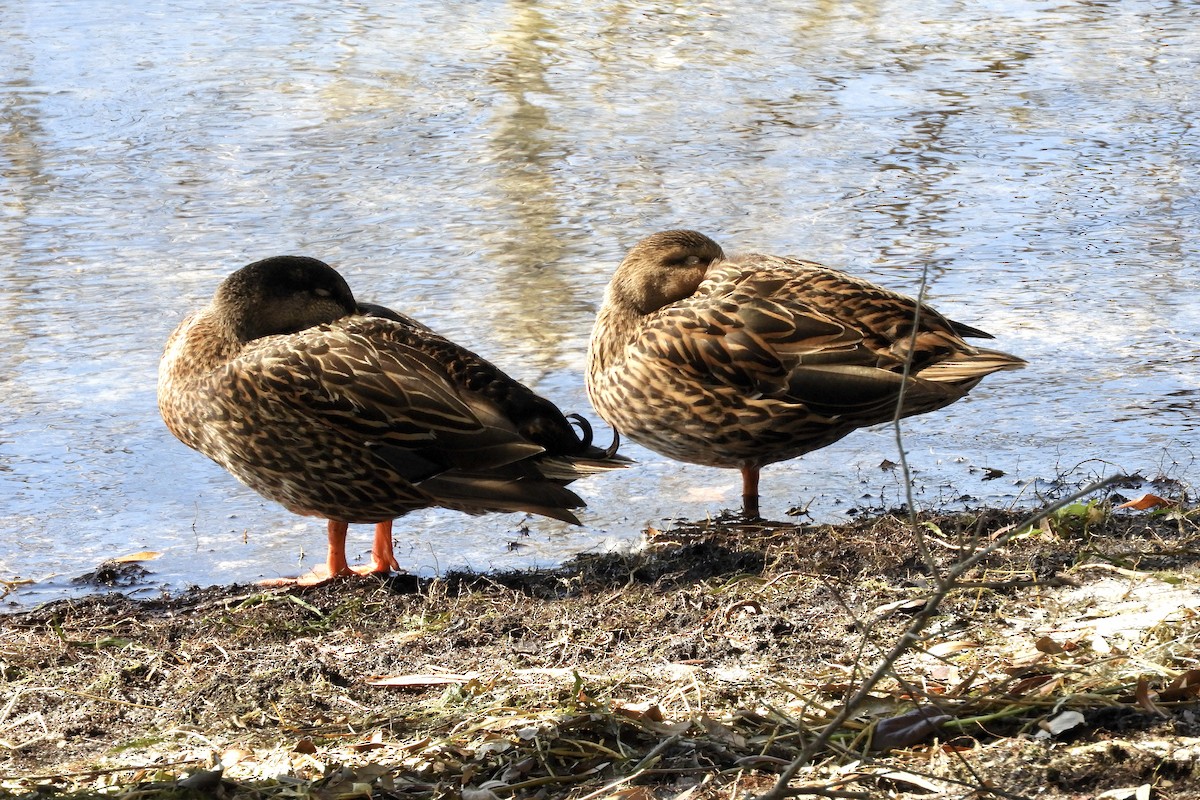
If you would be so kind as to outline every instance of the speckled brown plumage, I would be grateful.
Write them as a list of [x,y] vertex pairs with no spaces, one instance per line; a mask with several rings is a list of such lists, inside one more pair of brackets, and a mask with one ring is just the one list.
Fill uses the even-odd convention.
[[213,459],[249,487],[298,514],[317,516],[330,520],[330,574],[345,573],[344,538],[347,523],[377,523],[371,572],[396,568],[390,541],[390,520],[416,509],[438,505],[470,513],[524,510],[578,524],[574,511],[585,503],[564,485],[577,478],[630,463],[590,444],[590,431],[581,439],[568,419],[553,405],[484,360],[407,317],[380,306],[358,304],[340,274],[316,259],[284,256],[249,264],[225,280],[208,306],[184,320],[168,341],[159,372],[159,408],[168,427],[179,440]]
[[907,297],[813,262],[755,253],[729,260],[714,241],[692,230],[658,232],[635,245],[612,277],[592,334],[587,375],[588,393],[597,411],[623,435],[663,455],[687,462],[742,470],[745,514],[758,516],[758,472],[764,465],[792,458],[833,443],[856,428],[892,420],[903,387],[902,417],[938,409],[960,399],[987,374],[1024,365],[1018,357],[969,345],[963,337],[992,337],[949,319]]

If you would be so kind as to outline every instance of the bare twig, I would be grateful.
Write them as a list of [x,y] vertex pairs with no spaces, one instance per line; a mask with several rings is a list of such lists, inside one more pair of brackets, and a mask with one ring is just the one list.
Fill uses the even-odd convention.
[[578,800],[591,800],[608,795],[611,791],[617,787],[633,781],[647,772],[649,766],[656,762],[659,755],[668,748],[680,740],[680,735],[674,735],[661,741],[644,757],[638,763],[632,772],[613,781],[597,790],[582,797]]
[[905,363],[893,421],[899,460],[904,480],[908,509],[916,543],[937,587],[897,641],[830,723],[803,748],[801,752],[781,774],[774,787],[762,796],[762,800],[773,800],[809,790],[789,790],[788,785],[799,769],[811,759],[812,755],[827,746],[832,735],[854,714],[873,688],[891,671],[899,657],[915,645],[921,632],[938,610],[945,597],[959,586],[958,579],[990,554],[1006,544],[1016,532],[1033,525],[1070,503],[1121,479],[1115,476],[1092,484],[1070,497],[1045,508],[988,545],[954,564],[943,575],[927,547],[917,522],[911,475],[907,461],[900,422],[902,415],[906,384],[911,371],[911,357],[915,346],[927,283],[928,268],[924,265],[914,315],[908,355]]
[[831,736],[853,715],[875,686],[890,672],[899,658],[917,643],[921,631],[937,612],[942,601],[958,587],[957,579],[997,550],[1005,546],[1016,533],[1038,523],[1060,509],[1086,496],[1124,479],[1124,476],[1113,476],[1089,485],[1075,493],[1035,513],[986,546],[951,566],[943,577],[937,577],[938,589],[928,597],[925,605],[914,617],[899,639],[838,713],[813,740],[809,742],[781,774],[772,789],[759,796],[759,800],[776,800],[797,794],[787,787],[791,780],[802,767],[810,761],[813,755],[827,745]]

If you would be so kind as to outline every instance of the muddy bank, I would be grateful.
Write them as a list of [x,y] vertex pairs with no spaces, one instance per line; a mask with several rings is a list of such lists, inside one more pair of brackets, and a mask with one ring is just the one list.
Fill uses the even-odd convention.
[[[110,593],[5,616],[0,644],[0,794],[13,797],[108,793],[132,797],[735,797],[768,791],[780,771],[825,727],[919,612],[943,568],[1019,522],[1012,511],[920,517],[916,531],[904,515],[882,514],[835,527],[718,521],[647,532],[641,553],[582,557],[556,570],[501,574],[354,580],[308,590],[216,586],[146,602]],[[1116,511],[1108,502],[1074,505],[1018,535],[967,575],[930,618],[917,644],[900,655],[866,701],[792,780],[830,792],[924,796],[1088,797],[1150,785],[1158,798],[1200,796],[1200,715],[1196,703],[1200,631],[1199,512],[1187,506]]]

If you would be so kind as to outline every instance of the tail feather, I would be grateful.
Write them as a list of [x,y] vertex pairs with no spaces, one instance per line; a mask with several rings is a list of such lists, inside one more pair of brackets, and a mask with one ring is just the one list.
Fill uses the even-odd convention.
[[973,386],[986,376],[998,371],[1023,368],[1027,362],[1021,358],[995,350],[978,349],[973,352],[964,353],[957,357],[932,364],[920,371],[919,377],[924,380],[949,383],[969,383]]
[[601,450],[596,453],[585,456],[561,457],[544,457],[536,460],[536,468],[545,478],[555,481],[570,482],[584,477],[630,466],[635,462],[625,456],[617,455],[607,456]]
[[584,508],[586,504],[578,495],[556,482],[526,478],[508,479],[451,471],[421,482],[418,488],[430,496],[436,505],[476,514],[487,512],[520,512],[533,513],[578,525],[580,521],[570,509]]

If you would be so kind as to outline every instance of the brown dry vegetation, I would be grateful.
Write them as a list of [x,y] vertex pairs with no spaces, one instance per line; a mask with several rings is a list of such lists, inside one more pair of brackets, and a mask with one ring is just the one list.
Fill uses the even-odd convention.
[[[207,797],[228,798],[730,798],[763,794],[806,746],[809,751],[790,788],[825,796],[1070,797],[1200,797],[1200,712],[1195,701],[1200,634],[1199,513],[1185,505],[1151,511],[1113,511],[1107,502],[1073,504],[1017,535],[980,562],[931,614],[920,610],[939,584],[932,574],[994,539],[1019,516],[991,511],[919,519],[885,514],[838,526],[714,522],[646,533],[646,547],[637,554],[586,556],[553,571],[351,581],[304,591],[217,586],[155,601],[132,601],[115,594],[57,603],[4,618],[0,648],[0,797],[110,794],[127,798]],[[846,702],[917,616],[924,628],[843,723],[829,727]]]

